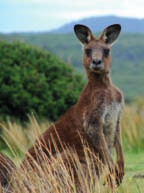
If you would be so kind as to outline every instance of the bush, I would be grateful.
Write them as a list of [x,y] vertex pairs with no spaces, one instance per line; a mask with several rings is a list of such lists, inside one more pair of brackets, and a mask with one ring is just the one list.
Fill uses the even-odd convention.
[[75,103],[82,88],[83,84],[82,77],[74,71],[70,65],[67,65],[56,57],[48,52],[41,49],[35,48],[29,45],[23,43],[17,42],[10,43],[2,41],[0,43],[0,116],[4,118],[9,117],[18,119],[24,122],[27,118],[27,115],[33,113],[37,115],[42,118],[46,118],[52,121],[55,121],[61,115],[71,106]]

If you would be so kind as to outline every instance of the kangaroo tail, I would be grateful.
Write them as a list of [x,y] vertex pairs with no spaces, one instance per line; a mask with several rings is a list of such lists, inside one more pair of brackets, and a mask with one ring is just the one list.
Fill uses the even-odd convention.
[[1,187],[6,189],[7,191],[5,192],[9,192],[10,184],[10,180],[12,175],[12,171],[16,169],[16,167],[12,160],[11,160],[6,156],[1,153],[0,154],[0,183]]

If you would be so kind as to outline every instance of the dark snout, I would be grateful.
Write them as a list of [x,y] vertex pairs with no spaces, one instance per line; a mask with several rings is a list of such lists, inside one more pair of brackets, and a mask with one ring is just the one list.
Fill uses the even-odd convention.
[[101,65],[102,61],[103,60],[95,59],[91,62],[96,66],[97,66]]
[[92,61],[91,68],[92,70],[97,71],[101,70],[103,68],[102,61],[103,60],[97,59],[93,59]]

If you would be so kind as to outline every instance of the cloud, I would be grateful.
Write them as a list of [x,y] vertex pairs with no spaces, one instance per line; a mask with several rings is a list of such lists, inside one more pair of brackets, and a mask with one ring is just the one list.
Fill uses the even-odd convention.
[[144,18],[144,12],[143,10],[144,4],[143,0],[132,1],[130,0],[123,0],[119,1],[113,0],[105,1],[107,0],[90,0],[86,1],[82,0],[77,0],[76,2],[65,0],[5,0],[0,2],[0,31],[34,31],[32,30],[38,31],[49,30],[53,28],[56,28],[64,24],[77,19],[84,18],[91,16],[108,15],[115,15],[131,17],[135,17]]

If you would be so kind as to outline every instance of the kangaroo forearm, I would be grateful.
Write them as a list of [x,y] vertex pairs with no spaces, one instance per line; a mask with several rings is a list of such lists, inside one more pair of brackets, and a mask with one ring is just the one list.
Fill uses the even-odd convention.
[[114,145],[116,153],[117,159],[117,161],[124,161],[124,158],[122,146],[122,144],[121,140],[122,142],[120,130],[120,124],[119,126],[118,124],[115,138],[115,142]]

